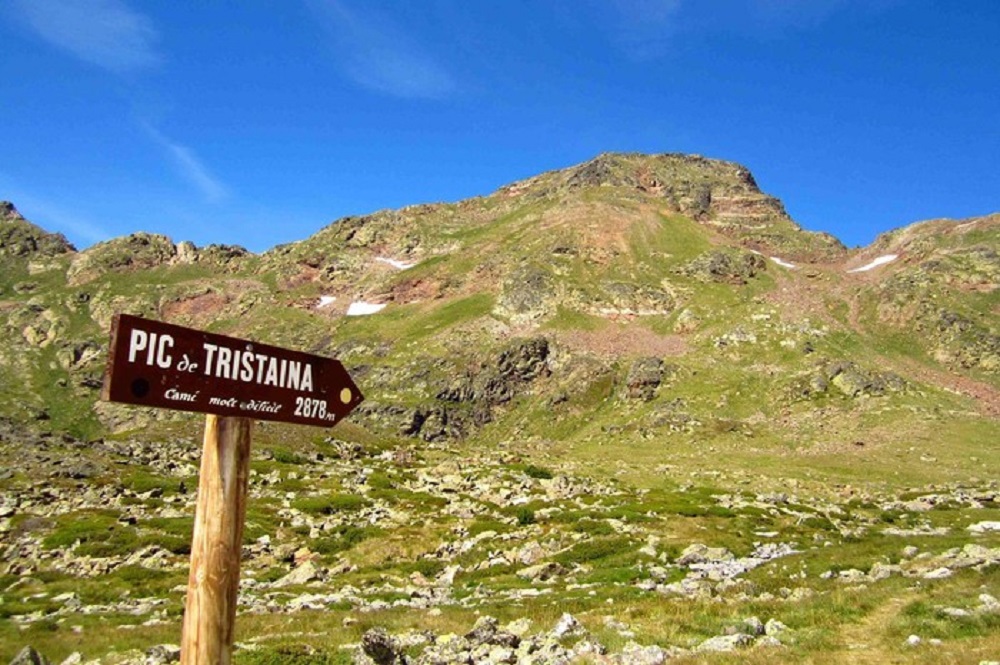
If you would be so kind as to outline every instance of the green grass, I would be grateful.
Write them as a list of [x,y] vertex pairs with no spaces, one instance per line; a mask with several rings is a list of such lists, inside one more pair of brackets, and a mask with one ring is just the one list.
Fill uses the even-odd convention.
[[293,501],[293,507],[303,512],[315,515],[332,515],[338,513],[345,513],[356,512],[369,505],[369,501],[360,495],[336,493],[327,495],[301,497]]

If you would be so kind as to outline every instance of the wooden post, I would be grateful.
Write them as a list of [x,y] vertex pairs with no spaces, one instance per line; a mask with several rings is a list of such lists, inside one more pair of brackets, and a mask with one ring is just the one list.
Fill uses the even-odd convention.
[[246,511],[252,420],[248,418],[207,415],[200,473],[198,501],[191,548],[191,563],[182,633],[181,665],[229,665],[231,661],[239,580],[242,540]]

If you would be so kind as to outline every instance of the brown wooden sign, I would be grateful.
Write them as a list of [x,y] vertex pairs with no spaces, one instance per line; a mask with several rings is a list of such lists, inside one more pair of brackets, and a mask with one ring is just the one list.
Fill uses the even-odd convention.
[[363,396],[340,362],[332,359],[119,313],[114,319],[108,365],[102,393],[102,399],[136,405],[329,427],[340,421],[363,400]]

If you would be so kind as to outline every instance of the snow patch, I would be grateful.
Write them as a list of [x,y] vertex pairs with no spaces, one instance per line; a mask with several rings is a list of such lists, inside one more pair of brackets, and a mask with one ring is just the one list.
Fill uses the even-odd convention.
[[380,311],[387,306],[384,304],[379,304],[369,303],[362,301],[351,302],[346,313],[347,316],[361,316],[374,314]]
[[888,255],[880,256],[864,266],[846,271],[849,273],[856,273],[869,271],[882,265],[890,263],[898,258],[898,254],[890,254]]
[[797,267],[793,264],[785,261],[778,257],[773,257],[773,256],[769,258],[774,262],[780,266],[790,269],[794,269]]
[[317,308],[323,308],[327,307],[336,301],[336,297],[332,296],[327,296],[323,295],[325,296],[320,296],[319,301]]
[[387,264],[400,270],[405,270],[413,267],[418,264],[415,262],[405,262],[384,257],[376,257],[375,261],[378,262]]

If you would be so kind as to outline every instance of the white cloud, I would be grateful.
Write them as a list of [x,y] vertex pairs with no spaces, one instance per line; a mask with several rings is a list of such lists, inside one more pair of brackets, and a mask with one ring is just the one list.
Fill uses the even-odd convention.
[[13,0],[12,8],[18,17],[26,23],[43,39],[83,60],[119,74],[143,69],[157,64],[162,60],[155,46],[158,36],[151,21],[145,16],[131,9],[121,0]]
[[733,33],[766,37],[791,31],[814,29],[838,13],[849,11],[863,13],[878,13],[895,6],[901,0],[711,0],[595,0],[590,0],[590,7],[595,10],[595,18],[609,33],[611,41],[627,55],[638,60],[648,60],[666,55],[678,39],[689,41],[695,36],[706,33]]
[[357,83],[371,90],[402,98],[442,98],[455,90],[455,82],[446,69],[428,54],[389,16],[377,13],[369,5],[360,11],[354,11],[342,0],[306,0],[330,38],[339,62],[345,73]]
[[682,0],[614,0],[610,5],[613,9],[613,17],[608,25],[612,32],[612,38],[626,54],[639,60],[645,60],[663,55],[676,28],[677,15],[682,7]]
[[198,190],[208,202],[215,203],[221,201],[229,196],[229,190],[223,183],[213,176],[207,167],[201,162],[192,149],[172,141],[152,126],[145,124],[144,128],[153,139],[164,151],[178,173]]

